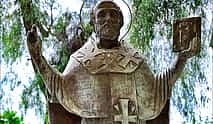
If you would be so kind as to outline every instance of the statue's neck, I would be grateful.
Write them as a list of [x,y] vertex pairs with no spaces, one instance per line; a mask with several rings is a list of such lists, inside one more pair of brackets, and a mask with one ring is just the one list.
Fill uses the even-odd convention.
[[114,47],[119,47],[120,45],[119,41],[117,40],[119,39],[113,40],[103,39],[99,39],[98,46],[98,48],[109,49],[116,48]]

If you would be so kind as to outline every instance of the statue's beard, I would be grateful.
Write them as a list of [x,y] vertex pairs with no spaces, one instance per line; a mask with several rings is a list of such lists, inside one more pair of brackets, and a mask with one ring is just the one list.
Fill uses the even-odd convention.
[[118,24],[112,24],[104,23],[106,24],[99,25],[96,27],[97,35],[102,39],[113,40],[117,40],[119,36],[120,32],[120,25]]

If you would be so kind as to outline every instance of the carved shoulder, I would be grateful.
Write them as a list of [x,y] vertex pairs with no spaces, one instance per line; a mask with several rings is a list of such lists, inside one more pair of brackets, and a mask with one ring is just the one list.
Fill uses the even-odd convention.
[[76,75],[77,73],[75,72],[79,72],[81,70],[82,66],[78,61],[71,56],[70,57],[69,61],[63,73],[62,74],[65,79],[67,79],[71,77],[72,75]]

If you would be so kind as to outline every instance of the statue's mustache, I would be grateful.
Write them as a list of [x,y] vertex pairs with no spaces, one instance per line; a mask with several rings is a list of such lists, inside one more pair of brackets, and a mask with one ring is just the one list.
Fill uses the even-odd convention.
[[107,23],[102,24],[101,27],[102,28],[112,28],[113,27],[111,23],[105,22]]

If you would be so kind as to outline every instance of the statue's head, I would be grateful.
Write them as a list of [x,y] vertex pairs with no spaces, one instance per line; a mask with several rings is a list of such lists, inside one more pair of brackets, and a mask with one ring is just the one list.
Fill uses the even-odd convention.
[[98,37],[102,39],[113,40],[117,40],[120,34],[120,30],[123,25],[123,15],[120,8],[117,4],[110,0],[103,0],[100,2],[94,7],[91,18],[91,23],[93,24],[94,28],[95,31]]

